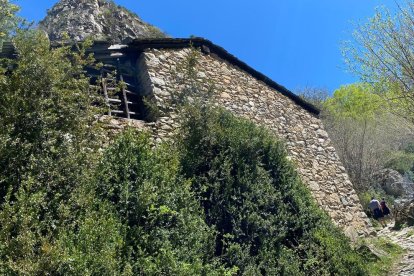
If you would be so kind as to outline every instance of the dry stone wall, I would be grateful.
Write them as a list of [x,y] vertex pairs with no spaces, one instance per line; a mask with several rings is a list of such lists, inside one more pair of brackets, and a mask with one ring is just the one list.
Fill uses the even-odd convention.
[[[349,236],[365,234],[372,229],[367,216],[363,211],[351,182],[320,120],[287,97],[235,66],[230,64],[214,55],[200,53],[197,59],[197,77],[200,83],[209,83],[205,80],[213,81],[215,88],[215,102],[239,116],[247,118],[270,129],[277,136],[285,141],[290,159],[295,163],[302,179],[308,186],[312,192],[314,197],[321,207],[326,210],[336,224],[342,227]],[[143,85],[144,94],[153,98],[162,114],[155,129],[158,139],[165,139],[178,125],[171,97],[178,91],[180,85],[177,81],[177,70],[186,60],[192,49],[186,49],[150,49],[143,53],[137,62],[141,67],[139,78]]]

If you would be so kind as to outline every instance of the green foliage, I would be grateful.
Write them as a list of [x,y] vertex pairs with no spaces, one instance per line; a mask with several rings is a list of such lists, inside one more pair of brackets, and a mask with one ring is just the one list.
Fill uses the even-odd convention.
[[334,144],[338,154],[347,171],[356,190],[359,192],[368,191],[373,184],[374,174],[388,166],[398,167],[409,160],[404,160],[395,154],[407,141],[411,137],[412,127],[406,120],[394,114],[388,101],[382,97],[385,96],[378,93],[377,87],[370,84],[360,83],[344,86],[334,92],[333,97],[327,99],[324,103],[323,116],[324,125],[330,136]]
[[180,146],[183,150],[181,156],[184,175],[194,179],[193,188],[203,207],[208,225],[215,227],[218,233],[215,243],[215,253],[229,266],[238,266],[242,275],[271,274],[292,274],[301,275],[342,274],[359,275],[364,273],[364,267],[359,257],[351,248],[347,239],[333,226],[328,217],[319,210],[287,159],[282,144],[262,128],[244,120],[238,119],[224,111],[218,111],[206,106],[202,108],[190,108],[186,114]]
[[77,216],[75,222],[60,231],[54,246],[49,249],[51,257],[55,259],[55,266],[52,270],[62,275],[120,275],[122,271],[122,260],[120,252],[124,246],[123,226],[119,219],[115,216],[111,206],[102,204],[95,206],[92,204],[85,206],[86,210]]
[[[10,189],[14,190],[19,187],[20,183],[33,177],[38,181],[47,185],[52,191],[54,186],[66,185],[69,190],[72,186],[70,180],[77,175],[71,170],[78,160],[68,159],[67,156],[75,156],[79,153],[79,158],[95,146],[91,142],[96,138],[92,131],[93,127],[94,116],[98,111],[94,104],[99,100],[97,93],[89,88],[89,80],[83,74],[83,67],[88,61],[84,55],[84,48],[75,53],[66,47],[50,50],[49,42],[41,32],[25,32],[16,37],[15,42],[19,57],[16,61],[10,61],[16,69],[9,75],[0,75],[0,89],[2,93],[0,100],[0,154],[1,158],[0,163],[0,181],[3,185],[0,190],[0,195],[2,199]],[[50,182],[50,178],[55,178],[56,182]]]
[[369,18],[365,24],[358,24],[353,34],[353,40],[345,43],[343,49],[345,60],[350,70],[358,75],[362,81],[374,84],[382,91],[381,96],[389,102],[393,107],[393,112],[413,121],[413,86],[414,74],[412,65],[413,61],[413,54],[412,45],[413,35],[412,30],[414,22],[414,1],[408,0],[396,5],[397,9],[391,10],[384,7],[379,7],[373,17]]
[[214,258],[212,243],[215,233],[204,221],[200,208],[191,191],[191,181],[185,179],[179,174],[180,168],[178,154],[165,146],[152,151],[148,136],[129,131],[120,136],[105,153],[101,164],[98,170],[97,195],[104,200],[109,202],[115,207],[118,216],[125,225],[125,239],[126,243],[123,253],[124,262],[128,262],[134,274],[145,275],[212,275],[226,272],[215,266],[217,262]]
[[391,154],[390,159],[386,165],[387,167],[395,170],[402,174],[404,174],[413,170],[414,166],[414,154],[412,153],[408,153],[404,151],[396,151]]
[[8,0],[0,0],[0,52],[1,50],[2,44],[4,40],[9,38],[10,34],[15,31],[16,31],[18,25],[21,20],[15,14],[19,11],[19,7]]
[[367,84],[360,83],[343,86],[335,91],[333,97],[326,100],[324,106],[334,117],[345,118],[350,118],[359,121],[361,120],[372,119],[381,113],[386,112],[386,102],[378,95],[373,92],[373,88]]
[[95,122],[95,115],[100,111],[96,106],[99,101],[98,94],[89,88],[89,79],[84,76],[83,67],[92,61],[85,54],[85,45],[79,45],[77,52],[67,47],[51,49],[49,42],[42,32],[30,31],[21,31],[14,39],[18,56],[16,60],[6,62],[6,66],[12,65],[14,71],[0,75],[0,90],[2,94],[0,98],[0,137],[0,218],[1,222],[0,241],[2,245],[0,252],[0,270],[8,273],[31,274],[52,271],[56,268],[47,248],[53,248],[55,240],[60,232],[74,219],[73,214],[62,212],[66,208],[77,208],[72,201],[72,193],[88,180],[96,157],[95,153],[100,145],[99,133]]
[[409,143],[403,147],[403,149],[398,151],[392,152],[389,160],[387,164],[387,167],[398,171],[399,173],[407,175],[410,179],[413,179],[414,165],[414,143]]

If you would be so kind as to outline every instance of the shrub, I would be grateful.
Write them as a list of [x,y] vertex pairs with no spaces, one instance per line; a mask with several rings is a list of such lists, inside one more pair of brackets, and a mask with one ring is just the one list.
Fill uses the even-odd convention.
[[118,216],[125,226],[125,246],[123,250],[124,262],[131,266],[133,274],[146,275],[220,275],[226,271],[218,267],[213,252],[213,244],[215,233],[204,221],[204,217],[190,189],[191,181],[185,179],[179,174],[180,166],[177,153],[167,146],[162,146],[155,150],[151,149],[149,137],[144,134],[138,134],[132,131],[127,131],[118,138],[111,147],[107,149],[98,171],[98,180],[96,188],[97,196],[114,206]]
[[397,171],[401,174],[404,174],[413,170],[414,166],[414,154],[409,152],[401,151],[396,151],[391,154],[390,158],[391,159],[387,162],[386,167],[393,169]]
[[182,150],[181,159],[184,175],[188,178],[195,178],[192,187],[204,210],[207,224],[217,229],[218,233],[215,242],[215,254],[221,258],[228,267],[237,266],[243,275],[290,274],[301,275],[320,275],[335,274],[362,275],[366,272],[361,258],[351,247],[347,238],[333,225],[328,216],[319,210],[307,189],[301,182],[291,163],[287,160],[283,145],[264,129],[242,119],[237,118],[225,111],[212,109],[206,105],[204,108],[188,108],[183,125],[183,132],[179,146]]
[[[87,182],[97,157],[96,153],[100,143],[99,134],[94,120],[99,111],[96,104],[100,101],[98,94],[89,87],[89,79],[84,76],[83,67],[91,61],[85,54],[84,45],[78,45],[78,52],[68,47],[51,49],[50,43],[43,33],[35,31],[22,31],[14,38],[17,54],[16,60],[7,60],[2,63],[5,67],[0,68],[0,195],[0,274],[42,274],[53,271],[56,267],[55,258],[50,255],[60,232],[76,219],[78,212],[66,213],[61,211],[65,209],[76,210],[71,200],[74,191]],[[14,69],[5,74],[6,68]]]
[[113,207],[105,204],[96,204],[90,203],[85,206],[85,211],[78,216],[74,216],[75,220],[71,225],[62,229],[56,237],[56,243],[50,250],[50,254],[54,261],[53,273],[57,272],[61,275],[120,275],[122,271],[122,257],[120,253],[123,247],[125,242],[123,238],[123,227],[118,217],[114,215]]

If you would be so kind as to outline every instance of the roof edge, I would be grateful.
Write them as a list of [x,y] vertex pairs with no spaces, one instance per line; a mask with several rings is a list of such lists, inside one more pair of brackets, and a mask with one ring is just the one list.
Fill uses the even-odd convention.
[[[176,49],[193,47],[200,48],[205,52],[212,53],[216,55],[220,58],[239,68],[265,84],[291,99],[294,102],[309,112],[317,116],[320,114],[320,110],[312,104],[308,102],[281,85],[271,79],[262,73],[256,70],[227,51],[223,48],[204,38],[197,37],[195,38],[171,38],[149,39],[136,39],[123,42],[129,47],[124,48],[119,51],[126,52],[143,51],[147,49]],[[12,42],[5,42],[0,50],[0,58],[10,58],[16,55]],[[110,52],[112,51],[107,48],[111,45],[106,41],[95,41],[95,46],[102,46],[101,51]]]
[[223,48],[204,38],[197,37],[195,38],[175,38],[153,39],[137,39],[127,44],[129,49],[124,49],[127,51],[134,49],[144,50],[147,49],[169,49],[194,47],[199,48],[207,47],[204,51],[206,50],[211,53],[215,54],[222,59],[237,67],[251,75],[258,80],[261,81],[289,98],[297,104],[309,112],[317,116],[320,114],[320,110],[312,104],[308,102],[281,85],[271,79],[262,73],[256,70],[227,51]]

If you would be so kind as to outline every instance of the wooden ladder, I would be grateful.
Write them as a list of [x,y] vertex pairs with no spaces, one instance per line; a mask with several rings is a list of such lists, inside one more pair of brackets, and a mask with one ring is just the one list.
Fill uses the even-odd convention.
[[101,87],[106,103],[108,107],[108,115],[113,116],[122,117],[130,119],[138,119],[139,115],[139,96],[137,92],[136,86],[129,81],[129,79],[133,80],[132,77],[127,75],[124,79],[125,74],[121,74],[118,70],[117,75],[118,76],[114,76],[114,71],[104,68],[101,71]]

